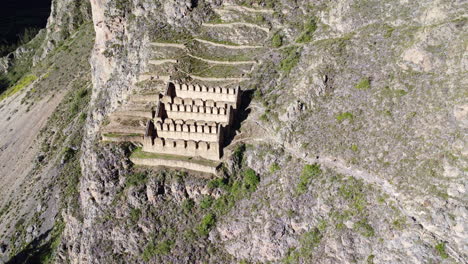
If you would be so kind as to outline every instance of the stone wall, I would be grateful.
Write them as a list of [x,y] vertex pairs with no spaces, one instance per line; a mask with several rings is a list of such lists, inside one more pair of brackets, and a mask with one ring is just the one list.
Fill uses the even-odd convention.
[[[155,123],[156,135],[157,137],[164,138],[178,139],[199,141],[216,142],[220,142],[221,126],[212,125],[204,124],[198,124],[194,122],[186,123],[179,119],[175,122],[167,122],[167,118],[164,123],[159,121]],[[177,121],[182,121],[182,122],[178,122]],[[172,119],[169,120],[172,121]]]
[[176,97],[185,98],[202,98],[205,100],[211,100],[221,102],[229,102],[235,104],[234,109],[236,109],[240,102],[240,88],[211,87],[207,87],[203,85],[181,84],[175,83],[173,88],[175,92]]
[[216,174],[218,168],[215,166],[206,165],[187,161],[179,160],[170,160],[159,158],[130,158],[132,162],[139,165],[150,166],[157,166],[168,167],[181,168],[185,169],[213,174]]
[[203,142],[205,141],[198,142],[191,140],[173,139],[169,139],[145,137],[143,145],[143,151],[163,154],[183,156],[196,157],[201,157],[210,160],[218,161],[220,158],[220,147],[219,143],[215,142]]
[[164,105],[164,109],[167,115],[167,118],[175,119],[190,120],[203,120],[209,122],[211,121],[228,125],[231,123],[231,108],[202,106],[190,105],[176,104],[166,103]]

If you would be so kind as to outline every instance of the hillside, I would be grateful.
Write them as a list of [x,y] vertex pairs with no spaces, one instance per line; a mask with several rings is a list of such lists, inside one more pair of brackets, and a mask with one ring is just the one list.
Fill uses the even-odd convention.
[[[458,1],[313,1],[266,0],[195,1],[105,0],[76,6],[73,1],[56,1],[52,9],[56,11],[48,26],[30,44],[29,62],[17,77],[12,75],[22,61],[15,61],[5,73],[17,84],[1,95],[0,183],[0,252],[5,262],[102,263],[467,263],[467,150],[466,139],[468,106],[466,88],[466,7]],[[171,168],[136,166],[130,158],[148,159],[131,137],[143,136],[151,111],[170,80],[211,87],[242,88],[244,97],[235,133],[224,150],[219,171],[216,175]]]

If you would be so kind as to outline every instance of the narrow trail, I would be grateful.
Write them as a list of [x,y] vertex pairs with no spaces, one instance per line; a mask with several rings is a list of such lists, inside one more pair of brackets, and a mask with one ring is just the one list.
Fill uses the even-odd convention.
[[[397,208],[408,217],[412,219],[423,227],[422,231],[419,231],[422,237],[424,237],[428,240],[446,241],[446,248],[449,255],[459,263],[468,263],[467,259],[463,255],[459,253],[447,242],[447,238],[443,238],[428,229],[418,220],[418,216],[404,207],[404,203],[400,200],[405,199],[405,195],[397,190],[397,188],[391,184],[381,176],[368,172],[360,168],[346,164],[346,162],[338,158],[328,156],[310,157],[308,153],[298,152],[294,146],[286,143],[275,136],[273,132],[256,120],[254,123],[264,131],[265,140],[262,140],[254,138],[243,138],[232,142],[243,142],[260,141],[273,143],[273,144],[282,146],[284,150],[292,155],[309,163],[316,163],[322,166],[333,170],[341,174],[354,177],[354,178],[362,180],[368,184],[373,184],[379,187],[384,192],[395,199]],[[254,105],[251,107],[259,109],[261,108]]]
[[188,53],[188,56],[208,63],[216,64],[233,65],[238,65],[253,64],[257,64],[257,62],[255,61],[222,61],[210,60],[199,57]]
[[159,60],[149,60],[149,63],[153,65],[159,65],[167,63],[177,63],[178,61],[174,59],[161,59]]
[[272,9],[261,9],[251,8],[242,6],[226,4],[222,7],[225,9],[238,11],[243,12],[262,13],[274,14],[274,10]]
[[249,78],[231,77],[230,79],[229,77],[223,78],[205,77],[204,77],[193,75],[188,75],[193,79],[203,81],[214,81],[218,82],[229,81],[240,81],[238,82],[249,80],[251,79]]
[[259,29],[267,33],[271,32],[269,28],[262,27],[258,25],[250,23],[240,22],[230,22],[228,23],[203,23],[202,26],[214,28],[222,28],[224,27],[233,28],[236,26],[245,26]]
[[196,38],[193,39],[195,40],[202,43],[207,44],[214,46],[222,47],[232,49],[258,49],[263,48],[263,46],[259,46],[243,45],[228,45],[214,42]]
[[173,43],[167,43],[155,42],[151,42],[150,45],[158,47],[170,47],[184,49],[187,47],[183,44]]

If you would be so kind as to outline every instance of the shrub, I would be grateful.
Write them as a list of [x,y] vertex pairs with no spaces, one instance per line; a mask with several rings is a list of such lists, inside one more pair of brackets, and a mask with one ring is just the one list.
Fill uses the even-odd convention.
[[284,54],[285,58],[280,62],[280,69],[287,74],[289,74],[292,69],[298,64],[301,53],[301,50],[294,47],[290,47],[290,48],[285,49]]
[[305,165],[300,176],[300,180],[298,184],[297,189],[296,191],[300,194],[302,194],[306,192],[309,184],[312,179],[320,175],[322,171],[319,164],[314,164],[312,165]]
[[200,206],[202,209],[206,209],[211,207],[213,203],[213,198],[210,196],[205,196],[200,202]]
[[244,171],[244,178],[243,182],[244,184],[244,188],[249,191],[255,191],[259,182],[260,182],[260,178],[259,177],[253,169],[249,168],[248,169]]
[[446,246],[444,242],[440,242],[442,243],[438,243],[435,247],[436,250],[440,256],[444,259],[448,258],[449,256],[446,252],[445,246],[446,248]]
[[206,215],[205,215],[202,220],[200,224],[197,228],[198,234],[202,236],[204,236],[208,235],[211,229],[215,224],[216,222],[216,218],[214,214],[210,213]]
[[135,186],[146,183],[147,177],[147,175],[143,173],[133,173],[135,174],[131,174],[127,175],[126,180],[126,184],[125,184],[127,188],[133,186]]
[[355,86],[356,89],[362,90],[366,90],[370,88],[370,82],[369,78],[362,78]]
[[138,222],[138,221],[140,218],[141,214],[141,210],[136,208],[132,208],[130,211],[130,220],[134,223]]
[[272,45],[274,48],[278,48],[278,47],[282,46],[283,42],[283,38],[278,32],[274,34],[271,40]]
[[303,31],[301,34],[296,40],[297,43],[307,43],[311,41],[313,37],[313,35],[317,28],[317,24],[316,23],[315,18],[311,18],[304,26]]

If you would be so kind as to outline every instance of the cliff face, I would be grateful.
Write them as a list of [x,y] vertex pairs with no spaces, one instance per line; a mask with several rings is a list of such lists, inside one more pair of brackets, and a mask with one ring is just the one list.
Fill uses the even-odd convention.
[[[93,108],[88,117],[81,161],[83,172],[80,184],[81,219],[67,214],[62,257],[76,263],[140,262],[169,263],[259,261],[313,263],[345,263],[366,261],[370,263],[466,262],[466,171],[466,94],[462,88],[466,86],[463,32],[466,21],[460,1],[407,1],[393,2],[371,1],[258,1],[263,7],[275,9],[274,17],[267,21],[272,30],[266,43],[270,48],[259,59],[261,63],[251,74],[252,79],[242,89],[255,89],[248,117],[234,141],[247,143],[246,151],[238,147],[227,163],[226,181],[208,181],[200,177],[169,171],[156,172],[131,167],[127,158],[132,147],[99,143],[98,131],[106,115],[111,112],[131,94],[143,89],[137,77],[147,71],[151,52],[149,42],[160,37],[173,40],[181,34],[196,35],[202,33],[201,24],[213,18],[213,8],[226,4],[249,5],[251,1],[96,1],[91,1],[96,38],[93,54]],[[246,179],[251,171],[248,166],[260,176],[260,183],[252,189]],[[228,41],[238,41],[234,33]],[[245,41],[255,41],[255,35]]]
[[[51,142],[68,149],[52,152],[46,158],[59,161],[56,176],[51,179],[71,179],[64,186],[75,186],[62,195],[55,188],[58,217],[45,216],[49,221],[41,235],[52,230],[54,254],[49,255],[58,263],[242,263],[257,262],[290,263],[467,263],[466,137],[468,105],[465,91],[467,62],[464,54],[466,21],[462,1],[317,1],[261,0],[217,1],[90,0],[95,39],[90,61],[91,69],[79,66],[83,82],[70,87],[87,87],[87,82],[92,81],[90,108],[86,108],[88,95],[67,87],[77,98],[80,111],[56,124],[49,123],[45,138],[62,130],[68,137]],[[213,180],[191,172],[134,167],[128,159],[134,145],[101,143],[99,133],[109,114],[128,102],[132,94],[162,89],[158,81],[141,81],[141,75],[160,70],[149,60],[180,55],[149,43],[183,42],[192,48],[194,37],[214,43],[217,48],[234,45],[239,53],[227,52],[215,59],[224,61],[253,60],[257,63],[241,87],[249,104],[241,127],[226,152],[222,178]],[[92,29],[76,26],[87,5],[79,1],[56,1],[41,50],[51,62],[58,61],[52,48],[69,35],[65,50],[76,51],[87,44],[85,37]],[[165,68],[161,73],[183,78],[187,72],[202,74],[207,78],[235,73],[237,69],[206,66],[193,62]],[[65,113],[74,100],[64,100],[56,114]],[[216,57],[212,47],[198,50],[206,56]],[[249,44],[267,47],[259,53],[252,53]],[[240,24],[241,29],[225,24],[228,18]],[[17,220],[10,211],[9,221],[11,230]],[[54,87],[63,84],[58,70]],[[1,110],[15,111],[8,101]],[[28,225],[21,224],[23,234],[29,234]],[[18,242],[13,252],[26,248]],[[207,29],[206,22],[217,25]],[[64,68],[75,69],[68,64]]]

